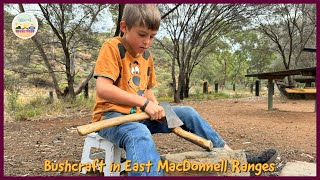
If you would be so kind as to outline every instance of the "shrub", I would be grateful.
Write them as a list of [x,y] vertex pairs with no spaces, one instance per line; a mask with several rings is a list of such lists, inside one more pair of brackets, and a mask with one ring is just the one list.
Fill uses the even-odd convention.
[[[11,115],[14,119],[19,121],[22,120],[28,120],[34,118],[41,117],[39,116],[54,115],[69,114],[73,112],[77,112],[83,110],[91,111],[93,107],[94,103],[94,98],[85,99],[83,95],[79,95],[76,99],[72,100],[68,99],[69,98],[63,99],[56,99],[50,104],[48,100],[47,96],[41,96],[41,95],[27,99],[28,100],[24,99],[24,103],[21,102],[21,100],[18,100],[17,96],[13,96],[12,94],[8,94],[6,97],[5,111]],[[11,104],[15,104],[13,108]]]
[[8,92],[8,90],[5,94],[5,107],[4,107],[6,111],[10,113],[10,112],[15,110],[17,108],[18,104],[17,100],[18,100],[19,95],[19,91],[14,89],[15,90]]

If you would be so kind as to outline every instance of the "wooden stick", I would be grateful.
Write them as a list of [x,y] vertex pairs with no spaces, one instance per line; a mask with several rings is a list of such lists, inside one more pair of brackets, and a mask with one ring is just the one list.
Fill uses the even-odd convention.
[[211,141],[197,135],[190,132],[183,130],[181,127],[171,128],[172,132],[173,132],[180,137],[181,137],[203,148],[207,150],[208,151],[212,151],[213,149],[213,145]]
[[107,119],[109,120],[102,120],[88,124],[80,126],[77,127],[77,131],[79,134],[80,135],[87,135],[87,134],[101,130],[101,129],[110,127],[115,126],[129,122],[133,122],[142,120],[149,119],[150,117],[147,113],[143,112],[139,113],[133,114]]
[[[115,126],[129,122],[133,122],[143,120],[151,118],[150,117],[147,113],[143,112],[139,113],[133,114],[107,119],[109,120],[101,120],[97,122],[92,123],[80,126],[77,127],[77,132],[81,135],[86,135],[90,133],[98,131],[104,128]],[[171,129],[175,134],[209,151],[213,151],[213,145],[211,141],[201,137],[197,135],[190,132],[188,132],[184,130],[180,127],[176,127]]]

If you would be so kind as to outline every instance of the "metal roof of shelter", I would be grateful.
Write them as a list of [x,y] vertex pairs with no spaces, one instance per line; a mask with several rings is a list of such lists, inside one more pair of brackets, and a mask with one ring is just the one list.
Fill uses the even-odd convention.
[[259,79],[282,79],[287,76],[292,75],[312,76],[314,76],[316,75],[316,67],[310,67],[308,68],[303,68],[297,69],[287,70],[272,72],[257,73],[253,74],[248,74],[244,76],[246,77],[256,77]]

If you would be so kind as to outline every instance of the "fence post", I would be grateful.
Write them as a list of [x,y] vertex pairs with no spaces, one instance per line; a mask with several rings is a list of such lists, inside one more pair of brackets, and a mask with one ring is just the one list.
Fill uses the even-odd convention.
[[273,79],[268,79],[268,110],[272,110],[273,104],[273,100],[274,88]]
[[215,82],[215,93],[218,93],[218,84],[219,83]]
[[208,83],[206,82],[204,82],[203,87],[203,94],[207,94],[208,92]]
[[253,88],[254,86],[252,82],[250,85],[250,93],[253,93]]
[[255,84],[256,86],[255,91],[255,95],[258,96],[259,96],[259,92],[260,82],[259,80],[256,80]]

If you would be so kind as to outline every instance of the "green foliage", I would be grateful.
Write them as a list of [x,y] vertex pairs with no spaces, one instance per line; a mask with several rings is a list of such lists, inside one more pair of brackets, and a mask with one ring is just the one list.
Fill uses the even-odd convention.
[[31,106],[24,106],[26,107],[21,107],[18,109],[17,110],[14,115],[15,120],[19,121],[28,120],[28,119],[36,117],[42,114],[44,114],[43,108],[34,108]]
[[33,77],[27,78],[27,82],[35,86],[36,87],[45,87],[49,88],[53,87],[53,83],[47,78],[45,78],[38,76]]
[[[92,67],[98,55],[99,49],[102,43],[101,39],[106,40],[102,37],[109,33],[101,33],[94,32],[93,26],[99,24],[101,14],[107,9],[108,5],[104,4],[65,4],[61,5],[55,4],[38,4],[39,8],[40,6],[45,10],[35,13],[38,18],[39,25],[39,29],[35,37],[37,43],[45,53],[40,53],[39,48],[37,48],[34,41],[30,39],[24,40],[17,38],[13,33],[11,29],[11,19],[15,16],[8,11],[11,6],[5,6],[5,50],[5,68],[11,70],[20,75],[20,77],[25,78],[30,75],[40,76],[32,79],[21,80],[21,83],[25,82],[38,83],[34,81],[44,74],[50,74],[51,82],[57,82],[56,86],[50,86],[55,87],[61,86],[62,89],[57,89],[63,91],[67,82],[74,82],[73,87],[78,87],[77,84],[81,83],[85,71]],[[75,77],[67,77],[67,72],[71,70],[71,66],[65,66],[73,60],[75,67]],[[29,5],[23,4],[27,10]],[[49,19],[42,19],[47,16]],[[42,12],[42,15],[37,14]]]
[[171,72],[170,58],[168,54],[164,53],[164,50],[162,49],[152,48],[151,50],[153,55],[154,61],[155,70],[158,84],[154,89],[154,92],[157,97],[173,97],[173,91],[170,85],[171,85],[172,81]]
[[242,90],[237,90],[236,92],[229,90],[220,91],[217,93],[211,92],[207,94],[203,94],[202,92],[198,94],[199,93],[194,93],[189,95],[189,98],[185,99],[188,100],[210,100],[227,99],[234,99],[246,97],[251,96],[251,95],[249,92],[249,90],[244,89]]
[[193,94],[189,95],[188,101],[189,100],[208,100],[221,99],[225,99],[230,98],[230,95],[226,94],[228,93],[221,92],[217,92],[219,93],[205,94]]
[[166,96],[168,97],[159,97],[157,98],[158,102],[173,102],[173,96],[168,96],[170,97]]
[[251,73],[257,73],[262,72],[268,69],[268,68],[271,63],[271,61],[275,59],[275,54],[272,50],[270,45],[270,41],[262,36],[263,35],[254,29],[247,29],[249,30],[244,30],[239,32],[233,33],[230,34],[230,39],[231,43],[238,47],[237,53],[242,55],[242,56],[246,58],[247,64],[248,64],[247,71]]
[[10,112],[14,111],[17,107],[18,105],[17,101],[19,96],[19,91],[15,89],[13,89],[13,91],[8,92],[4,95],[6,95],[5,100],[5,105],[4,103],[5,107],[4,106],[5,110],[5,111]]
[[[174,11],[163,20],[161,32],[151,49],[153,55],[158,84],[155,88],[155,95],[161,99],[169,99],[173,97],[172,82],[172,60],[174,55],[176,60],[180,59],[180,63],[175,62],[175,73],[176,77],[181,73],[191,73],[190,82],[190,96],[202,98],[202,83],[207,82],[212,85],[216,82],[229,88],[234,84],[238,87],[254,82],[253,78],[244,78],[246,73],[256,73],[271,70],[283,70],[282,60],[272,49],[272,42],[256,30],[259,25],[251,21],[250,10],[262,8],[252,5],[222,5],[216,4],[208,5],[192,5],[184,4]],[[68,40],[67,50],[70,58],[74,60],[75,68],[74,87],[78,87],[93,65],[98,55],[100,47],[107,37],[113,36],[113,32],[93,32],[90,19],[99,8],[107,9],[116,23],[118,15],[118,4],[108,5],[93,5],[79,4],[75,5],[65,4],[64,15],[65,21],[61,24],[60,20],[61,10],[58,4],[41,5],[47,8],[54,27],[59,30],[60,38],[63,29]],[[48,69],[32,40],[22,40],[14,36],[11,29],[11,23],[14,16],[5,10],[4,14],[5,20],[4,24],[5,42],[4,56],[5,68],[5,88],[7,92],[7,110],[11,111],[20,108],[19,95],[19,87],[25,82],[36,84],[44,79],[49,79],[46,84],[53,82],[48,73]],[[61,43],[49,24],[42,15],[38,17],[40,27],[36,36],[45,52],[58,82],[59,87],[62,91],[68,86],[66,75],[66,65],[67,54],[63,51]],[[315,53],[300,54],[301,61],[297,65],[311,66],[315,62]],[[188,22],[182,22],[184,17],[191,15],[189,11],[197,7],[205,7],[202,15],[200,12],[193,15]],[[232,97],[241,97],[242,93],[229,94],[225,92],[226,95],[203,95],[207,98],[215,98],[220,96],[225,98]],[[46,101],[38,104],[39,99],[22,106],[30,108],[34,106],[52,106],[51,104],[45,105]],[[278,14],[283,11],[273,12],[274,8],[258,12],[274,18],[274,14]],[[309,19],[314,22],[315,6],[307,5],[304,10],[312,9]],[[107,15],[102,10],[93,23],[97,25],[101,25],[99,20]],[[163,13],[167,12],[175,5],[159,5]],[[168,36],[169,32],[165,29],[175,32],[184,31],[180,37]],[[74,101],[64,100],[71,107],[84,97],[80,95]],[[310,47],[315,47],[315,34],[306,45]],[[205,31],[196,24],[203,21],[208,29]],[[38,116],[38,110],[31,111],[28,116]],[[282,30],[273,24],[271,29]],[[197,36],[193,36],[192,32],[197,33],[204,31]],[[211,21],[214,16],[220,21]],[[190,69],[177,68],[183,65]],[[299,20],[296,25],[301,25],[303,21]],[[209,12],[213,12],[208,16],[202,16]],[[314,26],[310,26],[307,30],[313,30]],[[22,114],[28,114],[26,111],[21,110]],[[188,61],[181,63],[183,59]],[[192,57],[188,58],[189,52]],[[230,22],[226,23],[229,17]],[[178,27],[183,24],[183,28]],[[174,54],[173,50],[178,50]],[[217,32],[213,31],[216,27]],[[170,28],[178,28],[174,30]]]
[[19,79],[19,78],[16,74],[11,71],[5,69],[4,72],[4,88],[9,91],[13,91],[13,90],[15,87]]
[[246,86],[249,83],[254,81],[253,77],[249,79],[244,76],[249,73],[266,71],[270,68],[271,62],[275,61],[276,59],[275,53],[271,51],[268,40],[264,38],[256,31],[248,29],[249,30],[235,31],[222,37],[211,47],[212,51],[205,52],[209,54],[199,64],[195,69],[191,79],[192,80],[191,84],[196,84],[196,82],[203,82],[207,81],[210,85],[216,82],[220,85],[218,86],[231,84],[242,85]]
[[4,80],[5,98],[5,110],[9,112],[11,112],[15,110],[17,108],[18,104],[17,99],[18,101],[20,89],[19,83],[20,79],[19,76],[11,71],[5,70],[4,73]]
[[[266,10],[273,13],[267,13],[261,16],[255,16],[256,22],[260,25],[257,29],[261,31],[264,36],[269,39],[269,44],[273,46],[273,50],[282,60],[283,66],[286,69],[303,68],[301,67],[311,66],[315,64],[315,58],[311,58],[310,53],[302,54],[304,47],[315,47],[316,42],[315,21],[316,13],[315,15],[316,4],[278,4],[276,5],[269,5],[265,7],[265,11]],[[292,82],[289,82],[290,85]]]
[[194,88],[195,94],[200,94],[202,92],[202,88],[198,86],[197,86]]
[[[48,97],[42,96],[41,95],[33,97],[24,102],[18,98],[18,93],[12,94],[6,94],[5,98],[6,100],[5,107],[5,111],[13,117],[18,121],[23,120],[27,120],[35,118],[42,116],[55,116],[63,114],[70,114],[70,111],[75,112],[83,110],[87,111],[91,111],[93,107],[94,103],[94,97],[87,99],[82,95],[78,96],[75,100],[71,100],[67,98],[62,100],[54,99],[53,103],[50,103]],[[14,107],[12,106],[12,102],[14,102]]]
[[162,85],[164,84],[160,85],[153,89],[154,93],[156,97],[173,97],[173,92],[171,88],[170,88],[166,85]]
[[41,115],[42,111],[43,108],[45,104],[43,101],[43,99],[37,96],[32,99],[26,104],[25,104],[20,101],[19,100],[19,93],[18,91],[15,91],[11,92],[6,92],[5,101],[5,108],[4,106],[5,111],[17,120],[26,120],[26,119],[40,115]]

